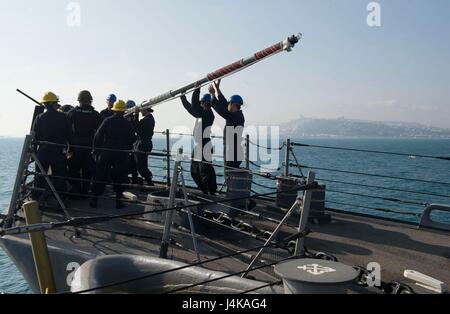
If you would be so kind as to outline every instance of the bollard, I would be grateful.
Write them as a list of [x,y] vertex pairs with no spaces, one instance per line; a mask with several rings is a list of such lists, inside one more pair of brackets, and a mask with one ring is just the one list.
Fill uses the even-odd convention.
[[[37,275],[41,293],[55,293],[56,291],[51,264],[49,256],[48,249],[44,233],[42,231],[29,233],[29,237],[31,242],[33,256]],[[35,201],[24,203],[23,208],[25,214],[27,226],[29,225],[41,223],[41,215],[39,209],[39,204]]]
[[359,273],[353,267],[340,263],[331,261],[315,259],[296,259],[278,264],[275,268],[275,273],[283,279],[285,294],[346,294],[351,286],[352,282],[358,277]]

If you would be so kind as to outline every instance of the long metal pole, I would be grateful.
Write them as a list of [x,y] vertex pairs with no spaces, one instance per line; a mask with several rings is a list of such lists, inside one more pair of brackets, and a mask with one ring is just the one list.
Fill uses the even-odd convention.
[[39,102],[19,89],[16,89],[16,91],[24,96],[35,103],[39,106],[43,106],[43,104]]
[[[259,62],[265,59],[283,51],[290,51],[298,43],[302,36],[300,33],[289,37],[285,40],[275,44],[252,55],[232,63],[226,66],[216,70],[208,74],[203,78],[197,81],[182,87],[175,90],[172,90],[143,102],[139,107],[144,108],[142,109],[150,108],[158,104],[176,97],[193,89],[224,77],[233,74]],[[133,111],[127,111],[126,115],[130,114]]]
[[19,89],[16,89],[17,92],[24,96],[28,99],[37,104],[34,111],[30,129],[31,129],[31,133],[32,131],[34,122],[36,118],[39,114],[43,113],[44,109],[44,105],[33,98]]

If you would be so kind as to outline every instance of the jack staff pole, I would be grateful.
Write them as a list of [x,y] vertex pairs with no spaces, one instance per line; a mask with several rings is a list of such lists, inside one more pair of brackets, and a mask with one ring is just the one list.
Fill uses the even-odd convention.
[[[290,52],[293,47],[298,43],[302,36],[300,33],[287,38],[287,39],[258,52],[249,57],[237,61],[208,74],[204,78],[200,80],[175,90],[173,90],[143,102],[138,108],[145,109],[151,108],[160,103],[169,100],[197,87],[202,86],[206,84],[230,75],[240,71],[265,59],[283,51]],[[130,110],[126,112],[126,116],[130,114],[134,111]]]
[[24,96],[28,99],[37,104],[34,111],[30,129],[32,131],[33,126],[35,119],[38,115],[44,111],[44,105],[35,99],[19,89],[16,89],[17,92]]
[[43,104],[39,102],[19,89],[16,89],[16,91],[24,96],[30,100],[34,102],[39,106],[43,106]]

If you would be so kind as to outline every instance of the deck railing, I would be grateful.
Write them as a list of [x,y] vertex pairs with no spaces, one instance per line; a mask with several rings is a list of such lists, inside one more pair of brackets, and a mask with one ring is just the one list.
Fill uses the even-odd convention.
[[[255,188],[252,192],[277,190],[278,186],[274,183],[280,178],[288,178],[302,182],[306,179],[301,170],[313,170],[318,172],[317,181],[327,183],[331,186],[326,189],[327,193],[334,195],[342,195],[353,198],[379,200],[386,204],[398,204],[415,210],[394,209],[391,205],[385,206],[375,206],[369,205],[364,202],[356,203],[327,197],[326,203],[342,206],[346,209],[361,209],[367,211],[388,214],[400,218],[409,216],[419,222],[423,210],[433,203],[443,203],[450,198],[449,194],[430,191],[426,189],[419,190],[397,187],[391,187],[355,181],[351,182],[344,180],[322,176],[321,171],[325,173],[335,173],[358,177],[375,177],[389,180],[446,186],[450,186],[450,182],[398,176],[377,173],[361,172],[346,169],[328,168],[301,164],[301,157],[294,151],[294,147],[362,152],[369,154],[380,154],[396,156],[404,156],[446,161],[450,160],[449,157],[369,150],[341,147],[314,145],[295,142],[288,139],[281,146],[272,148],[261,145],[246,135],[244,139],[245,153],[244,168],[240,171],[247,171],[255,175],[252,184]],[[130,154],[135,153],[148,154],[152,163],[149,168],[155,170],[155,181],[170,185],[171,175],[173,167],[172,157],[175,153],[171,148],[171,136],[188,136],[192,138],[192,134],[176,133],[167,130],[154,132],[165,137],[165,147],[157,147],[150,153],[133,150],[121,150],[120,152]],[[17,208],[18,201],[26,186],[33,188],[30,184],[26,185],[23,179],[32,176],[44,175],[42,173],[30,171],[28,167],[32,160],[26,153],[31,149],[31,144],[38,145],[50,145],[67,146],[63,144],[32,141],[32,137],[27,137],[22,154],[11,201],[10,208]],[[269,171],[259,164],[250,159],[250,145],[260,148],[276,150],[280,152],[284,151],[284,158],[280,168]],[[369,190],[377,190],[377,194],[354,192],[352,186]],[[227,170],[237,170],[218,163],[210,162],[216,169]],[[401,193],[403,197],[395,197],[378,193],[381,191]],[[217,171],[218,183],[223,185],[225,177],[224,172]],[[74,146],[72,148],[92,150],[90,146]],[[66,180],[76,181],[82,179],[65,177]],[[95,148],[96,151],[111,150],[106,148]],[[193,184],[194,181],[188,176],[185,180]],[[132,184],[123,184],[128,187],[137,187]],[[190,157],[184,163],[190,163]],[[416,195],[412,199],[407,195]],[[212,138],[221,139],[220,135]],[[185,168],[183,172],[190,173]],[[59,179],[55,175],[53,179]]]

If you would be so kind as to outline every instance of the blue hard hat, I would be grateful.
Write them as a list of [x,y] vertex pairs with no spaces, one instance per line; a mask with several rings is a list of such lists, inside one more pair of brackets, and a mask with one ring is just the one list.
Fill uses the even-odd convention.
[[113,102],[113,103],[117,101],[117,97],[113,94],[110,94],[107,98],[106,100],[109,102]]
[[236,104],[243,105],[244,103],[243,98],[241,96],[237,95],[232,95],[234,96],[231,96],[228,102],[228,103],[232,104]]
[[127,110],[128,109],[130,109],[135,107],[136,105],[136,103],[132,100],[128,100],[126,103]]
[[208,103],[206,104],[211,104],[211,101],[212,99],[210,94],[204,94],[202,98],[201,97],[201,102]]

